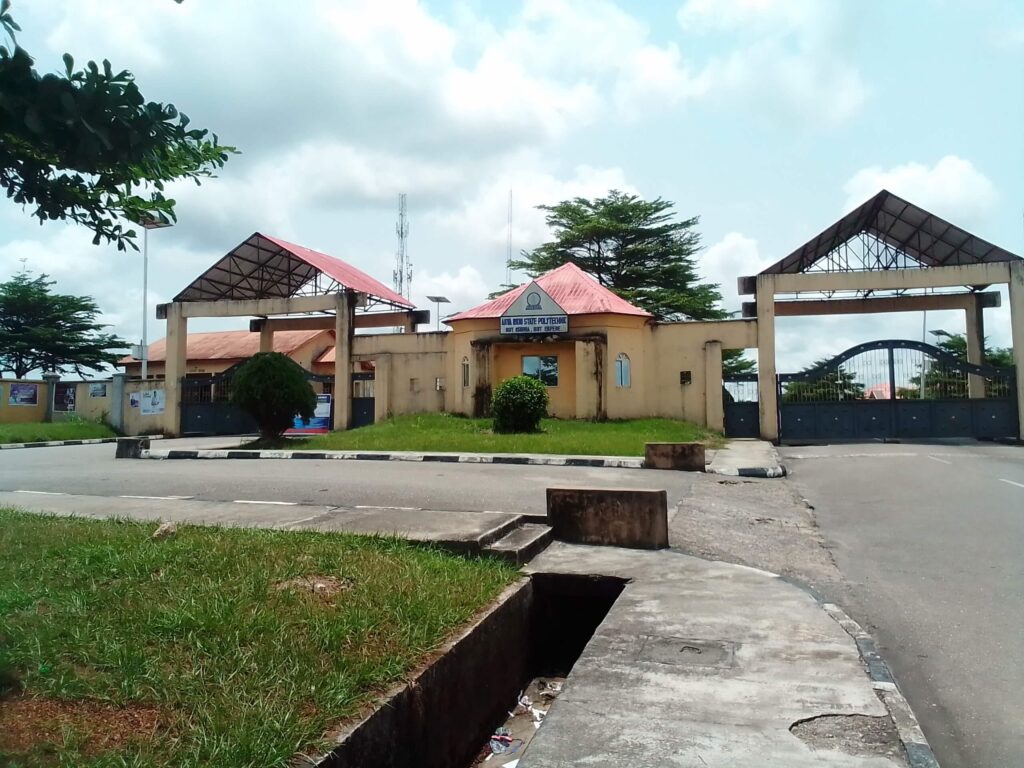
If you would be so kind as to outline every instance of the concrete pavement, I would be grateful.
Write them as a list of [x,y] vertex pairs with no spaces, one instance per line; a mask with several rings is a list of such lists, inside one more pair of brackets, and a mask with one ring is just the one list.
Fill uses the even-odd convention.
[[1024,765],[1024,524],[1024,448],[958,440],[928,444],[871,444],[784,448],[782,453],[795,483],[814,508],[814,515],[842,577],[831,581],[830,591],[875,636],[916,712],[943,768]]
[[669,551],[648,552],[555,543],[531,563],[527,570],[539,573],[603,574],[630,580],[570,673],[563,689],[519,764],[519,768],[694,766],[741,768],[801,768],[815,766],[882,768],[906,765],[891,721],[865,670],[851,636],[804,591],[768,573],[742,566],[711,562]]

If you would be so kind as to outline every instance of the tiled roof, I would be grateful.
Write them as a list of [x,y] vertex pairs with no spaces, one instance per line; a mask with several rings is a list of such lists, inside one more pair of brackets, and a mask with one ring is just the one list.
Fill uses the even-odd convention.
[[[208,360],[245,359],[259,352],[260,344],[260,332],[242,331],[190,333],[187,339],[187,360]],[[279,331],[274,334],[274,351],[284,354],[290,354],[311,340],[322,334],[332,332],[325,330],[309,330],[305,331]],[[166,360],[166,338],[153,342],[149,347],[149,362],[162,362]],[[129,356],[119,359],[118,364],[141,362]]]
[[[535,282],[569,315],[600,314],[606,313],[648,317],[652,314],[631,304],[600,284],[597,280],[571,262],[539,276]],[[454,321],[478,318],[499,318],[513,304],[526,289],[528,282],[492,300],[448,318],[443,322],[450,323]]]

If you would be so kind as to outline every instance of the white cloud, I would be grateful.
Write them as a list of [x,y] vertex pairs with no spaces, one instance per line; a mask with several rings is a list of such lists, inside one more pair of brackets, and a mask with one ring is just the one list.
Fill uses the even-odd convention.
[[947,155],[931,166],[913,162],[888,168],[873,166],[861,169],[842,187],[847,196],[843,211],[851,210],[884,188],[917,205],[959,225],[969,227],[985,220],[991,213],[998,199],[995,185],[969,161],[954,155]]
[[723,299],[723,306],[730,312],[738,311],[743,300],[749,300],[750,297],[740,297],[737,290],[737,277],[755,275],[772,263],[760,254],[757,241],[738,232],[730,232],[717,242],[706,248],[699,256],[699,272],[705,280],[719,284]]
[[738,97],[761,107],[762,114],[771,116],[780,104],[787,105],[808,121],[840,124],[856,115],[867,100],[867,88],[857,68],[845,52],[855,42],[857,22],[855,11],[833,0],[687,0],[676,16],[684,32],[723,37],[726,43],[708,58],[703,75],[707,93],[723,99]]
[[[455,271],[449,271],[433,274],[427,270],[421,270],[415,276],[413,284],[413,298],[419,307],[429,307],[433,314],[438,308],[426,299],[428,295],[446,296],[452,303],[440,305],[440,314],[442,318],[459,311],[470,308],[482,302],[486,296],[497,288],[495,284],[487,282],[477,268],[471,265],[463,265]],[[433,324],[436,328],[436,317],[432,317]]]

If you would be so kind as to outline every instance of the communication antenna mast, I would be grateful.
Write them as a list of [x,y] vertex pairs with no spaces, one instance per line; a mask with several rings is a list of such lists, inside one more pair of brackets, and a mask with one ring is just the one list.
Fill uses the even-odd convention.
[[409,225],[407,216],[406,193],[399,193],[399,217],[396,226],[396,233],[398,237],[398,247],[396,255],[396,264],[393,274],[394,289],[397,293],[407,298],[411,297],[412,264],[408,254],[407,245],[409,230]]
[[507,227],[507,242],[506,265],[506,272],[505,285],[511,285],[512,263],[512,189],[510,188],[509,193]]

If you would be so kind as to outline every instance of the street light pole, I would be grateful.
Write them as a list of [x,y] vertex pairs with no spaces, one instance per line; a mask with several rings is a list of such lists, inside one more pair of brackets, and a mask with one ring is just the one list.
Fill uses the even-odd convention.
[[148,378],[148,336],[147,331],[148,321],[148,230],[168,227],[172,226],[171,222],[154,219],[147,219],[139,223],[144,229],[143,264],[142,320],[142,337],[141,344],[142,358],[141,375],[144,380]]

